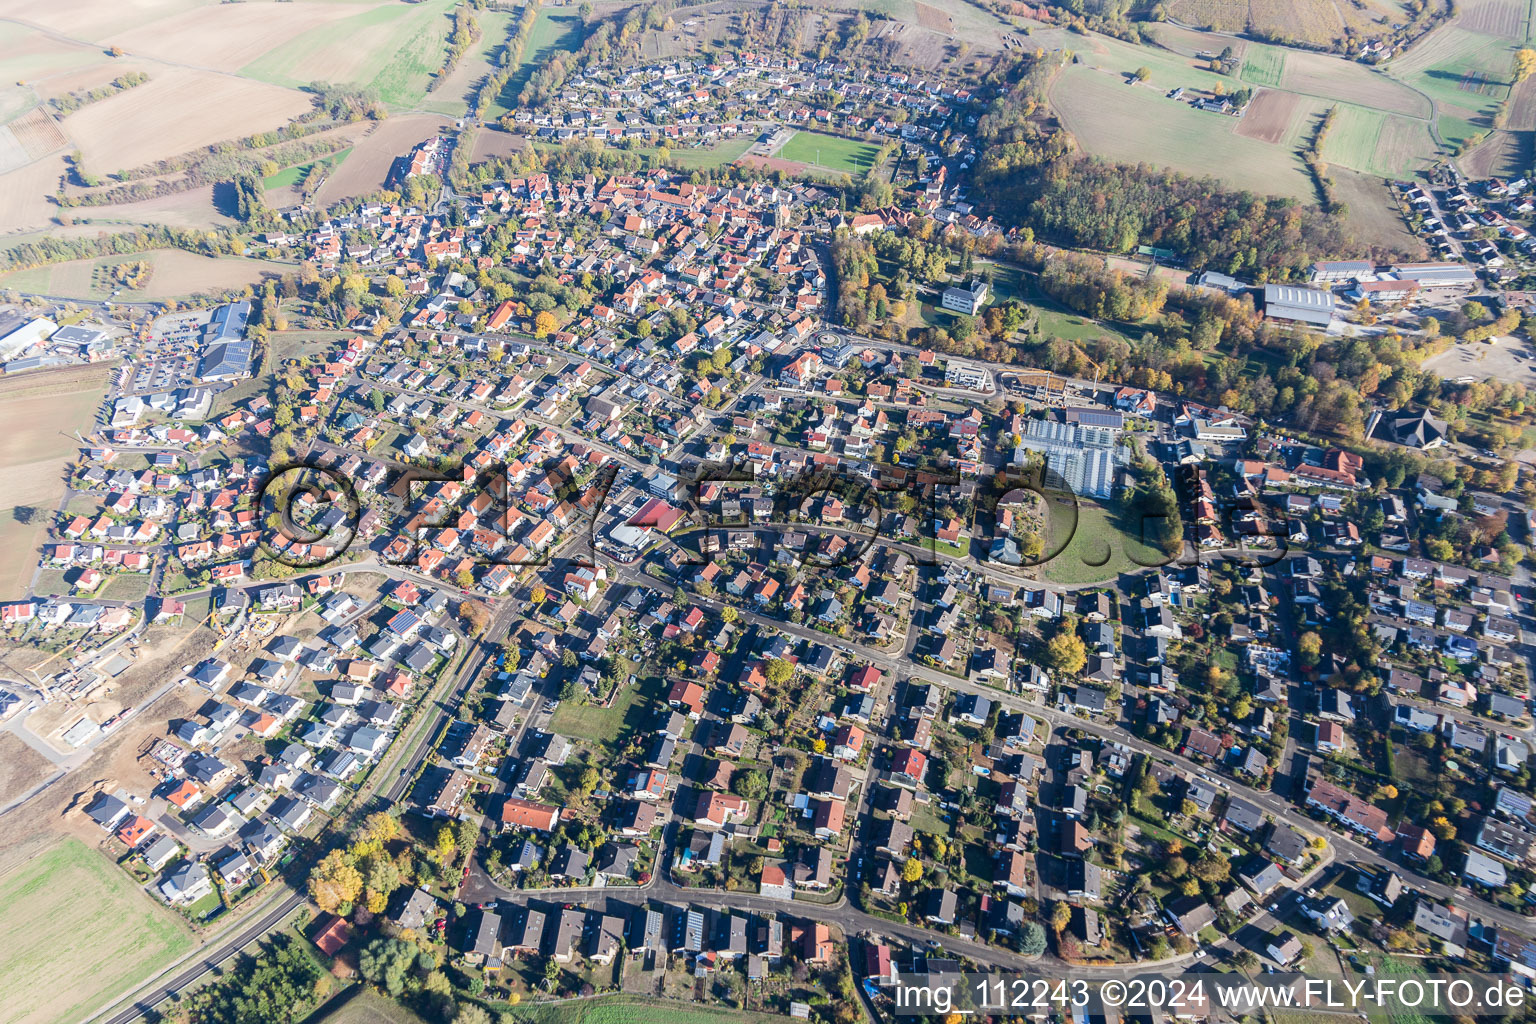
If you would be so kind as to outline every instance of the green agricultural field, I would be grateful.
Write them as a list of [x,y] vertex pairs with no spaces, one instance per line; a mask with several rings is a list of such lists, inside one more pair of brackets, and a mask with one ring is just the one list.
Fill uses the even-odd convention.
[[303,164],[291,166],[263,179],[263,189],[273,189],[294,186],[300,183],[317,163],[328,162],[333,170],[341,164],[352,151],[352,147],[347,147],[329,157]]
[[1241,119],[1199,110],[1147,87],[1123,84],[1123,80],[1080,65],[1065,68],[1050,92],[1050,103],[1086,152],[1131,163],[1146,161],[1192,175],[1218,175],[1236,187],[1313,201],[1316,193],[1305,167],[1292,147],[1237,134]]
[[1243,61],[1241,76],[1248,83],[1259,86],[1277,87],[1281,85],[1285,65],[1286,53],[1283,48],[1254,43],[1249,43]]
[[321,1024],[423,1024],[423,1019],[398,1002],[363,987],[322,1018]]
[[1433,142],[1423,121],[1350,105],[1342,105],[1324,144],[1324,162],[1383,177],[1404,177],[1419,169],[1426,155],[1433,152]]
[[864,174],[873,167],[880,148],[872,144],[813,132],[800,131],[795,133],[774,156],[778,158],[854,175]]
[[675,1002],[663,999],[629,995],[617,995],[566,1002],[555,1006],[515,1006],[509,1011],[515,1019],[532,1024],[781,1024],[786,1019],[780,1015],[714,1008],[706,1004]]
[[559,11],[545,6],[539,11],[517,70],[512,74],[498,99],[482,115],[488,122],[508,113],[531,76],[554,52],[576,52],[585,37],[585,29],[579,14],[569,9]]
[[421,103],[432,75],[440,68],[446,52],[446,36],[451,26],[449,16],[457,0],[424,0],[416,4],[385,4],[343,20],[311,29],[280,45],[241,69],[241,75],[290,87],[299,87],[317,80],[373,88],[385,102],[397,108],[412,109]]
[[1509,94],[1511,62],[1515,45],[1511,40],[1481,34],[1452,25],[1438,30],[1403,57],[1389,64],[1390,73],[1408,85],[1428,95],[1436,105],[1436,120],[1440,133],[1450,145],[1457,146],[1475,134],[1490,130],[1493,116]]
[[137,888],[128,875],[83,843],[72,838],[61,841],[46,852],[0,878],[0,1005],[6,1006],[5,1019],[12,1024],[41,1024],[82,1020],[104,1001],[127,991],[192,947],[191,937],[176,917]]

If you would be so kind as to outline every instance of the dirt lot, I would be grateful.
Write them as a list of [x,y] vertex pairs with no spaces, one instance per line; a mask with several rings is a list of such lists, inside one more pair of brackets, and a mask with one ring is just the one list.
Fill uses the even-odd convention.
[[527,148],[528,142],[525,137],[501,131],[495,131],[482,128],[475,135],[471,161],[478,162],[500,156],[506,156],[521,152]]
[[1236,129],[1237,134],[1269,143],[1278,143],[1285,138],[1301,101],[1299,97],[1294,94],[1267,89],[1260,89],[1252,101]]
[[316,205],[327,205],[348,197],[362,195],[381,188],[395,158],[407,154],[414,145],[425,140],[446,126],[451,127],[452,121],[441,115],[415,115],[388,119],[378,123],[355,144],[350,155],[320,189],[315,198]]
[[745,155],[739,158],[736,162],[745,166],[762,168],[769,171],[782,170],[788,174],[797,175],[803,173],[809,165],[792,161],[754,155]]
[[7,804],[32,788],[48,775],[51,768],[47,759],[11,732],[0,733],[0,806]]
[[1536,385],[1536,346],[1507,337],[1498,339],[1495,343],[1459,344],[1444,352],[1425,360],[1422,367],[1448,379],[1470,376],[1480,379],[1523,382],[1528,386]]
[[64,120],[65,130],[81,151],[86,167],[99,175],[173,156],[219,141],[277,127],[310,108],[308,97],[298,91],[209,72],[170,67],[156,74],[148,83],[82,109]]

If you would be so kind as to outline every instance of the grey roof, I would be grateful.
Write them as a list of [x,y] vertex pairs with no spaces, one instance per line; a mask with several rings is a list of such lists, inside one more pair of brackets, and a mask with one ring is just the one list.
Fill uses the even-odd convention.
[[1335,299],[1330,291],[1288,285],[1266,284],[1264,288],[1264,311],[1266,316],[1326,326],[1332,321],[1335,307]]

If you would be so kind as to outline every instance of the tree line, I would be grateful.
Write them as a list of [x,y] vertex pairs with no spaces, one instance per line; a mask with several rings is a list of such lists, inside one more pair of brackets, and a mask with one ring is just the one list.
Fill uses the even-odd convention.
[[144,72],[132,71],[119,76],[106,85],[90,90],[74,91],[52,98],[49,102],[53,109],[62,115],[66,115],[90,104],[104,100],[119,93],[146,83],[150,80],[150,76]]
[[434,91],[450,76],[469,47],[479,40],[481,34],[478,21],[471,12],[472,8],[465,6],[455,7],[452,15],[453,25],[448,37],[448,46],[443,63],[435,76],[428,82],[427,92]]

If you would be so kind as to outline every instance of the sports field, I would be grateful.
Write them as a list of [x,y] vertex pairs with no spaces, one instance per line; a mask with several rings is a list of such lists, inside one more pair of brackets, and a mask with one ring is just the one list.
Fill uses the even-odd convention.
[[779,158],[852,175],[861,175],[872,169],[880,148],[872,144],[808,131],[798,131],[774,155]]
[[1286,60],[1286,51],[1279,47],[1251,43],[1246,50],[1241,75],[1244,80],[1254,85],[1263,86],[1281,86]]
[[81,1020],[103,1002],[134,987],[191,947],[191,937],[176,917],[137,888],[127,874],[81,842],[70,837],[0,879],[0,1001],[7,1024],[46,1024]]

